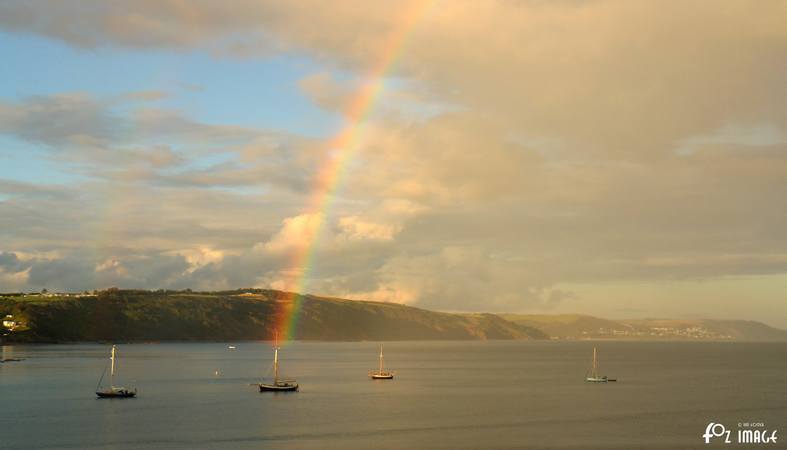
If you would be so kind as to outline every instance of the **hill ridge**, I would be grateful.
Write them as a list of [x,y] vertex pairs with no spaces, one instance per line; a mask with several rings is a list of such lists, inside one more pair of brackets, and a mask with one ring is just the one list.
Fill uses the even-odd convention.
[[550,335],[552,339],[602,339],[606,338],[623,339],[669,339],[692,340],[737,340],[782,341],[787,340],[787,330],[778,329],[757,321],[741,319],[629,319],[613,320],[582,314],[561,314],[555,315],[533,314],[499,314],[505,319],[522,325],[535,327]]
[[[252,340],[271,339],[281,318],[278,304],[291,298],[290,294],[281,291],[257,289],[210,292],[123,290],[112,289],[92,295],[66,296],[62,295],[40,296],[0,296],[0,314],[13,316],[20,325],[6,335],[6,340],[17,342],[50,342],[81,341]],[[548,339],[547,335],[534,328],[509,322],[494,314],[464,315],[433,311],[400,304],[340,299],[299,294],[301,309],[293,337],[302,340],[375,340]]]
[[297,296],[302,304],[294,339],[304,340],[441,340],[474,339],[646,339],[787,341],[787,331],[749,320],[689,319],[637,319],[611,320],[583,314],[563,314],[453,313],[429,310],[404,304],[345,299],[307,294],[302,295],[269,289],[243,289],[208,292],[161,290],[122,290],[113,288],[91,294],[0,294],[0,316],[10,316],[11,327],[0,327],[2,338],[10,342],[139,341],[214,341],[271,339],[281,318],[278,305]]

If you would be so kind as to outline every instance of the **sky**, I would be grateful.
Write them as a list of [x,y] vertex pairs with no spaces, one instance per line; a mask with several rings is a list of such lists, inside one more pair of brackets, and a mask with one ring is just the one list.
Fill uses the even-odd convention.
[[743,318],[787,328],[787,1],[472,1],[468,0],[336,1],[329,9],[320,1],[6,1],[0,8],[0,291],[80,291],[110,287],[218,290],[251,287],[303,290],[318,295],[394,302],[447,311],[581,313],[613,318]]

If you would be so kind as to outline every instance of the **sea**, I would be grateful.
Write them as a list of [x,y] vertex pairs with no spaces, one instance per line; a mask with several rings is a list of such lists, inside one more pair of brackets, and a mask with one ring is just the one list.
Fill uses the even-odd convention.
[[[401,341],[384,343],[385,367],[396,372],[393,380],[370,380],[367,372],[378,367],[378,342],[291,342],[280,345],[281,374],[299,381],[298,393],[261,393],[254,384],[270,373],[274,353],[270,342],[178,343],[119,344],[115,385],[138,388],[137,399],[97,399],[94,391],[109,362],[109,344],[5,345],[2,356],[24,360],[0,364],[0,449],[491,449],[546,448],[578,449],[697,448],[787,448],[787,343],[572,341]],[[741,428],[777,433],[777,442],[741,445],[734,438]],[[619,380],[614,383],[586,383],[584,379],[595,346],[598,350],[600,373]],[[710,424],[720,424],[730,432],[731,443],[725,443],[726,436],[702,436],[710,430],[723,435],[721,428]]]

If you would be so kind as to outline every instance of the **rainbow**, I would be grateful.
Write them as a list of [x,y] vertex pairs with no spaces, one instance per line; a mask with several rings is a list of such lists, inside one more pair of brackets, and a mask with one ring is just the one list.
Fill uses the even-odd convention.
[[306,293],[308,279],[315,262],[315,250],[348,164],[355,153],[361,128],[368,117],[384,88],[385,76],[391,71],[406,45],[408,38],[418,21],[433,4],[435,0],[415,0],[405,9],[396,27],[386,41],[376,65],[364,77],[365,81],[354,96],[345,111],[346,122],[340,131],[326,144],[330,156],[317,172],[305,214],[308,219],[307,230],[303,236],[307,241],[291,254],[289,280],[286,281],[286,297],[279,302],[275,328],[280,338],[285,342],[293,339],[302,302],[302,294]]

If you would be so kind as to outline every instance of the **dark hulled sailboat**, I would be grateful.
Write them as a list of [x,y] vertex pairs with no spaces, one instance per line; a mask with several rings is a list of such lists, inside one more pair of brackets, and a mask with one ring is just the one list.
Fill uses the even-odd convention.
[[279,350],[277,338],[274,345],[274,361],[273,365],[274,373],[273,383],[258,383],[258,385],[260,392],[276,392],[297,391],[299,387],[298,383],[294,380],[290,379],[279,379],[279,367],[278,352]]
[[100,387],[107,369],[105,369],[98,383],[96,390],[96,395],[100,398],[131,398],[136,396],[137,392],[136,387],[132,390],[124,387],[115,387],[114,384],[115,367],[116,355],[116,346],[113,344],[111,352],[110,384],[108,388],[102,390]]

